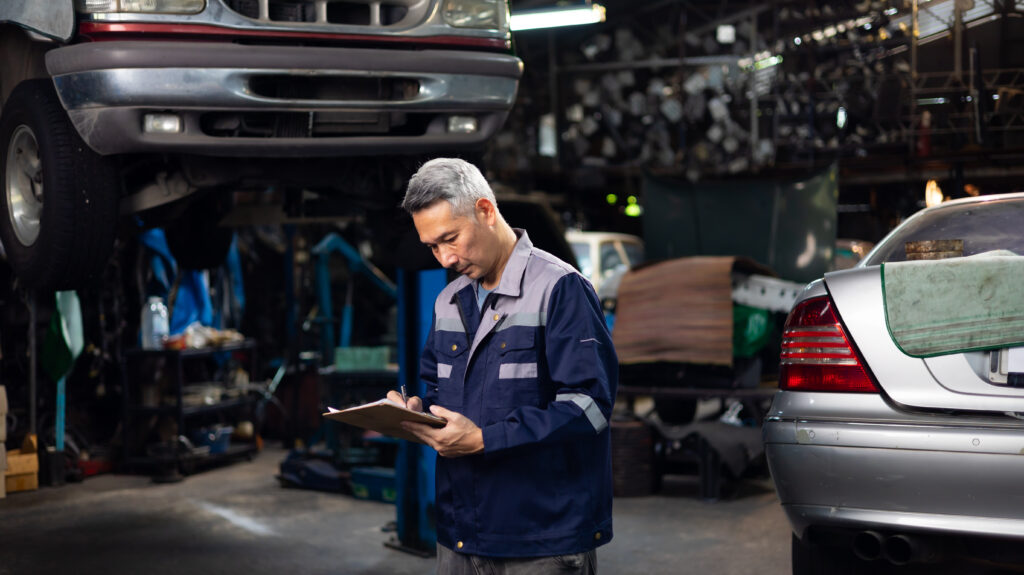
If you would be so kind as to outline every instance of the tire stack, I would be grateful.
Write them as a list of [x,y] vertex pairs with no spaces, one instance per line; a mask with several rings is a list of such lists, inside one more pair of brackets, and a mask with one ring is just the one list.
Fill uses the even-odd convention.
[[654,461],[654,440],[653,429],[643,421],[631,420],[612,420],[611,426],[613,490],[615,497],[633,497],[653,494],[657,479]]

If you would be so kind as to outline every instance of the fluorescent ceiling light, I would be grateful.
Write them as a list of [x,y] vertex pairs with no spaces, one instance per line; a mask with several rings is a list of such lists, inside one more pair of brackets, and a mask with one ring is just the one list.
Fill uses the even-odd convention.
[[511,31],[517,31],[567,26],[591,24],[604,22],[606,18],[605,7],[599,4],[591,4],[584,6],[560,8],[516,13],[511,14]]

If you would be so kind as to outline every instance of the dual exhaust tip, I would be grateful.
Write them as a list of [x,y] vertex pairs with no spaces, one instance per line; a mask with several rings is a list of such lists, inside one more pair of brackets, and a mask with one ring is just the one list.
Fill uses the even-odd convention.
[[852,543],[852,550],[859,559],[866,561],[871,561],[883,559],[895,565],[906,565],[912,563],[933,563],[943,560],[944,554],[940,548],[932,541],[926,538],[906,534],[884,535],[878,532],[869,530],[857,533],[854,537]]

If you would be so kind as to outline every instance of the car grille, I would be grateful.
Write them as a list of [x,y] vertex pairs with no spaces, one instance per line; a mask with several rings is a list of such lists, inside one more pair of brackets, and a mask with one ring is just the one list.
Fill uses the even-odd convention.
[[408,25],[423,16],[430,4],[430,0],[224,0],[225,4],[232,10],[243,16],[257,20],[270,22],[349,25],[376,28]]

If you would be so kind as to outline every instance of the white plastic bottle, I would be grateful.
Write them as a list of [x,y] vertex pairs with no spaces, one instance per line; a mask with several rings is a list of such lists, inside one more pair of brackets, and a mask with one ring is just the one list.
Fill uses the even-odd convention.
[[143,308],[141,316],[142,349],[162,349],[164,340],[169,334],[168,310],[161,297],[157,296],[150,296]]

